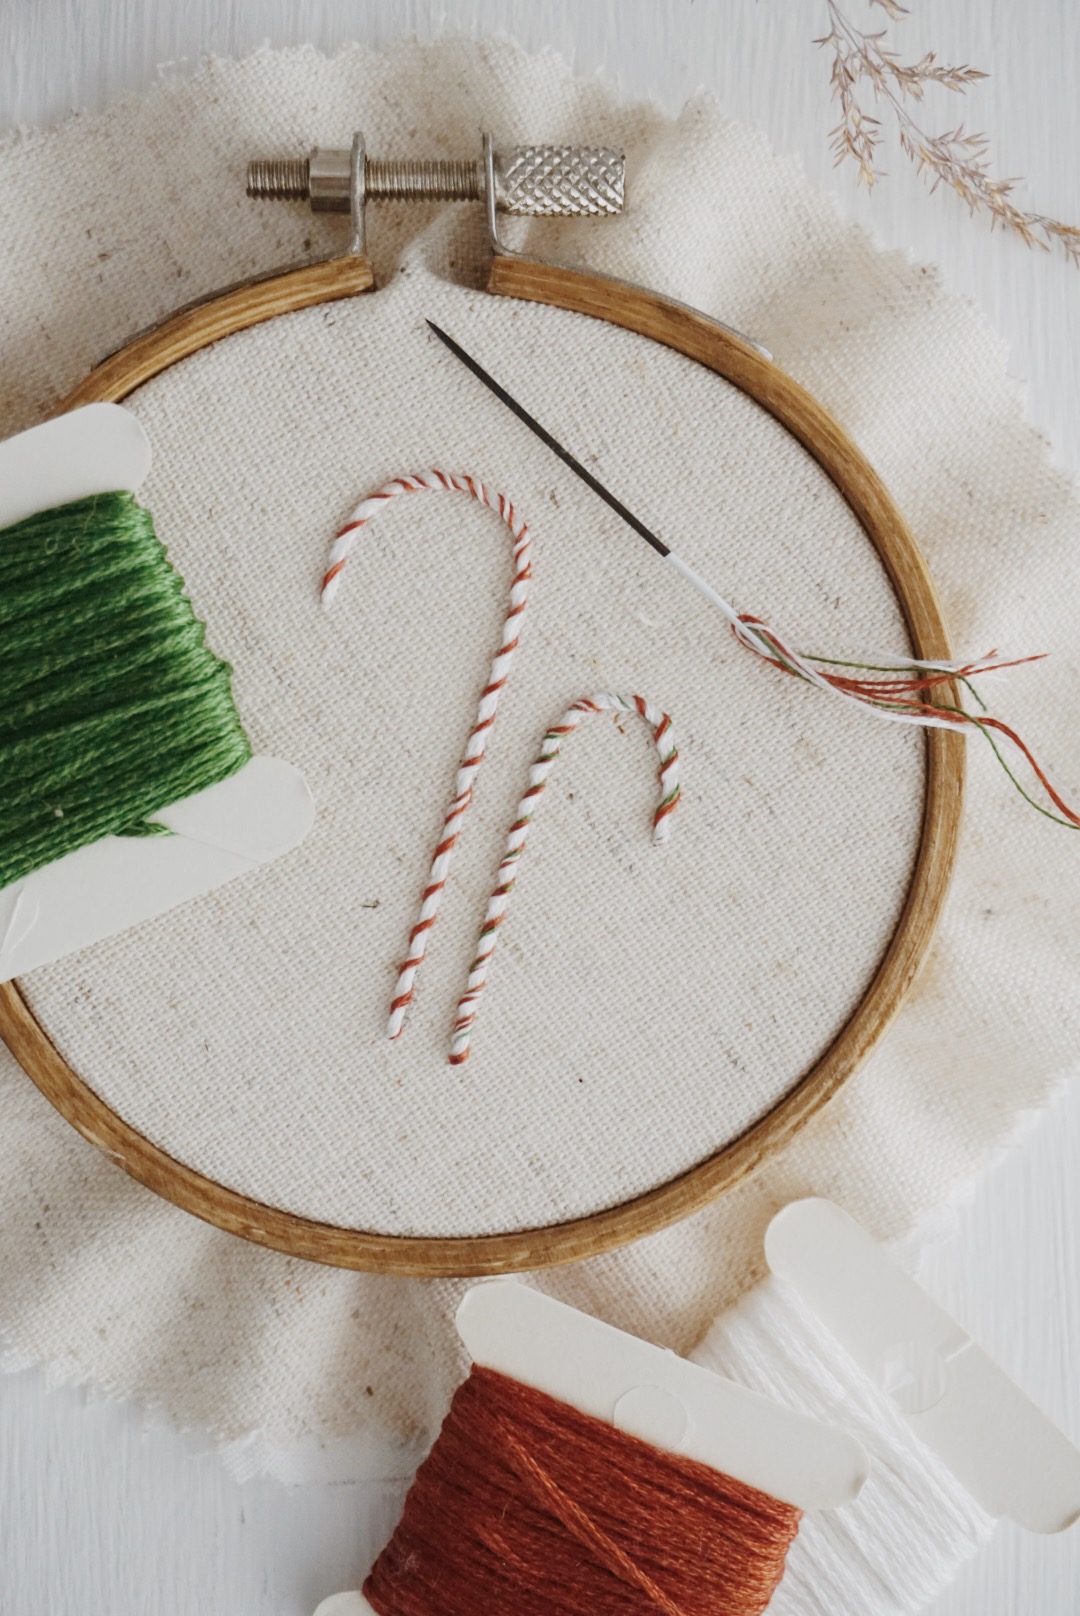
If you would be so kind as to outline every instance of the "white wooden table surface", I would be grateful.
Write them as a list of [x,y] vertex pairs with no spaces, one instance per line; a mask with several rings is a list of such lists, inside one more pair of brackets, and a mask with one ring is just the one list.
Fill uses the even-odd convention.
[[[1011,343],[1013,372],[1028,382],[1029,411],[1072,471],[1080,470],[1080,275],[988,233],[950,197],[931,197],[897,157],[888,182],[869,198],[830,165],[826,135],[835,118],[827,96],[825,59],[810,43],[823,29],[823,0],[305,0],[5,0],[0,5],[0,125],[54,121],[75,106],[98,107],[117,93],[146,85],[160,63],[194,64],[202,53],[241,54],[259,44],[310,41],[329,49],[353,37],[377,44],[400,32],[508,32],[530,48],[552,46],[587,73],[603,67],[630,94],[655,94],[674,111],[689,92],[707,86],[733,115],[764,125],[779,150],[799,152],[808,172],[884,242],[940,264],[950,286],[977,301]],[[133,1409],[46,1387],[40,1371],[0,1378],[0,1616],[306,1616],[322,1596],[356,1581],[393,1524],[398,1490],[345,1486],[286,1489],[271,1481],[234,1484],[213,1452],[163,1426],[143,1435]],[[1080,1433],[1080,1085],[1075,1085],[960,1210],[958,1231],[924,1257],[923,1279],[1076,1441]],[[908,0],[916,14],[900,32],[905,45],[993,70],[964,112],[971,127],[992,131],[1003,172],[1023,175],[1034,206],[1080,222],[1080,107],[1074,83],[1080,64],[1080,11],[1067,0]],[[1057,1539],[1035,1539],[1001,1526],[992,1544],[939,1602],[933,1616],[1076,1616],[1080,1611],[1080,1528]]]

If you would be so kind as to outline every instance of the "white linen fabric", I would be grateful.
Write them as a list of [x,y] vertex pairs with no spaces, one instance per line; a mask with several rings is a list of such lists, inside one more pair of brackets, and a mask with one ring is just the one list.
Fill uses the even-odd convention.
[[[236,699],[255,745],[301,764],[320,805],[316,831],[301,852],[182,911],[29,977],[31,1004],[77,1069],[127,1119],[174,1153],[244,1192],[311,1216],[399,1233],[470,1233],[549,1222],[612,1204],[685,1170],[770,1107],[827,1044],[858,999],[900,912],[917,836],[923,760],[919,739],[781,678],[737,649],[712,612],[501,410],[426,334],[425,316],[449,328],[723,592],[816,650],[904,649],[901,617],[876,558],[836,491],[772,422],[716,377],[627,333],[480,295],[481,220],[465,208],[384,208],[369,220],[380,291],[245,332],[160,377],[132,399],[157,456],[145,497],[216,648],[236,665]],[[877,251],[760,138],[697,99],[675,120],[508,45],[444,41],[374,53],[261,52],[49,131],[10,135],[0,176],[0,433],[39,421],[100,356],[186,299],[340,241],[340,225],[242,196],[249,155],[340,143],[360,124],[373,151],[461,154],[489,127],[500,142],[587,139],[626,147],[630,206],[622,220],[524,226],[530,247],[659,287],[752,333],[843,422],[882,474],[927,554],[959,651],[1050,650],[1054,659],[992,685],[995,704],[1034,741],[1064,791],[1080,797],[1076,635],[1080,505],[1024,417],[999,341],[923,267]],[[9,1359],[143,1400],[219,1441],[238,1473],[351,1476],[405,1466],[437,1424],[462,1367],[450,1320],[461,1287],[324,1270],[237,1241],[154,1198],[73,1133],[3,1051],[0,1324]],[[931,960],[889,1037],[823,1116],[749,1182],[676,1229],[535,1282],[616,1324],[685,1351],[760,1274],[761,1231],[776,1206],[808,1191],[836,1197],[882,1238],[925,1227],[1047,1101],[1080,1048],[1080,846],[1025,806],[975,742],[958,874]],[[482,476],[520,504],[535,537],[533,603],[403,1040],[383,1040],[387,998],[510,586],[508,539],[496,518],[452,494],[410,496],[363,531],[332,614],[319,615],[318,581],[333,526],[386,477],[436,464]],[[592,721],[569,744],[540,810],[466,1068],[446,1068],[446,1038],[505,831],[540,730],[574,697],[599,689],[638,690],[673,713],[686,792],[668,848],[649,847],[653,760],[640,727]]]

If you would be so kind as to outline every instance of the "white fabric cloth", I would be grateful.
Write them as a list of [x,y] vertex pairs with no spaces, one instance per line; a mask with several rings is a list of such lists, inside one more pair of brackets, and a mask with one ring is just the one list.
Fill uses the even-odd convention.
[[[301,854],[125,937],[35,974],[24,985],[58,1044],[102,1095],[165,1147],[244,1191],[312,1215],[400,1232],[473,1232],[545,1222],[609,1204],[687,1168],[769,1106],[839,1028],[897,919],[916,835],[922,764],[918,739],[778,677],[737,649],[711,613],[424,335],[424,315],[445,324],[724,592],[816,649],[902,649],[900,616],[871,550],[833,488],[767,418],[700,368],[605,327],[480,296],[481,221],[466,209],[373,209],[369,229],[381,291],[230,338],[157,380],[132,401],[156,448],[146,500],[219,650],[237,666],[236,696],[253,741],[304,766],[319,802],[319,826]],[[0,432],[38,421],[97,358],[182,301],[340,240],[338,224],[243,198],[248,156],[341,142],[361,123],[373,151],[468,153],[485,126],[502,141],[591,139],[626,146],[630,209],[621,221],[526,226],[537,253],[578,259],[670,292],[754,334],[841,419],[882,473],[927,554],[959,650],[1050,650],[1054,659],[992,685],[996,705],[1031,738],[1065,792],[1080,796],[1075,622],[1080,506],[1023,415],[999,342],[921,266],[879,252],[761,140],[698,99],[676,121],[510,46],[445,42],[372,53],[262,52],[50,131],[10,136],[0,178]],[[322,1270],[242,1243],[153,1198],[74,1134],[3,1054],[0,1325],[10,1359],[142,1399],[221,1442],[239,1473],[354,1475],[407,1458],[439,1420],[461,1365],[450,1322],[459,1287]],[[889,1037],[824,1116],[746,1185],[695,1217],[630,1249],[537,1279],[560,1297],[682,1351],[760,1274],[762,1227],[777,1204],[806,1191],[835,1196],[881,1237],[911,1233],[1012,1141],[1025,1113],[1046,1101],[1080,1047],[1080,846],[1021,803],[982,746],[972,744],[966,828],[954,887],[932,960]],[[318,615],[317,584],[333,526],[370,487],[433,462],[482,476],[519,502],[535,535],[533,606],[402,1044],[382,1042],[386,1000],[509,587],[507,539],[496,518],[451,495],[421,495],[364,530],[329,618]],[[445,1068],[446,1035],[504,833],[539,732],[569,699],[601,688],[636,689],[672,711],[682,751],[685,799],[668,848],[651,849],[648,737],[598,720],[572,740],[542,806],[463,1076]]]

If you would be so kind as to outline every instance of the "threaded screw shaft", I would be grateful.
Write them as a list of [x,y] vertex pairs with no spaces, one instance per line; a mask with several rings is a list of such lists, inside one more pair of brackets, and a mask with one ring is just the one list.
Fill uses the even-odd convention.
[[[369,159],[365,160],[365,191],[367,199],[374,201],[478,201],[481,196],[480,165],[474,160]],[[310,195],[310,158],[260,159],[249,163],[247,174],[247,196],[261,200],[306,200]]]
[[481,196],[480,169],[476,160],[400,160],[367,158],[365,168],[366,193],[369,199],[377,201],[414,201],[427,200],[450,201],[478,201]]
[[286,159],[260,159],[249,163],[247,173],[247,194],[250,198],[282,200],[306,200],[310,193],[310,163],[308,158],[290,158]]

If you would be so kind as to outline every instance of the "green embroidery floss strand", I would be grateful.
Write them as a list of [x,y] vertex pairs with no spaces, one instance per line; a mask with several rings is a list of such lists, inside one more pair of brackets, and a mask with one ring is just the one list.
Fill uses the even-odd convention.
[[209,650],[182,583],[155,533],[151,515],[127,492],[91,496],[45,511],[0,530],[0,888],[107,834],[143,835],[161,833],[148,816],[237,772],[252,754],[231,695],[231,667]]

